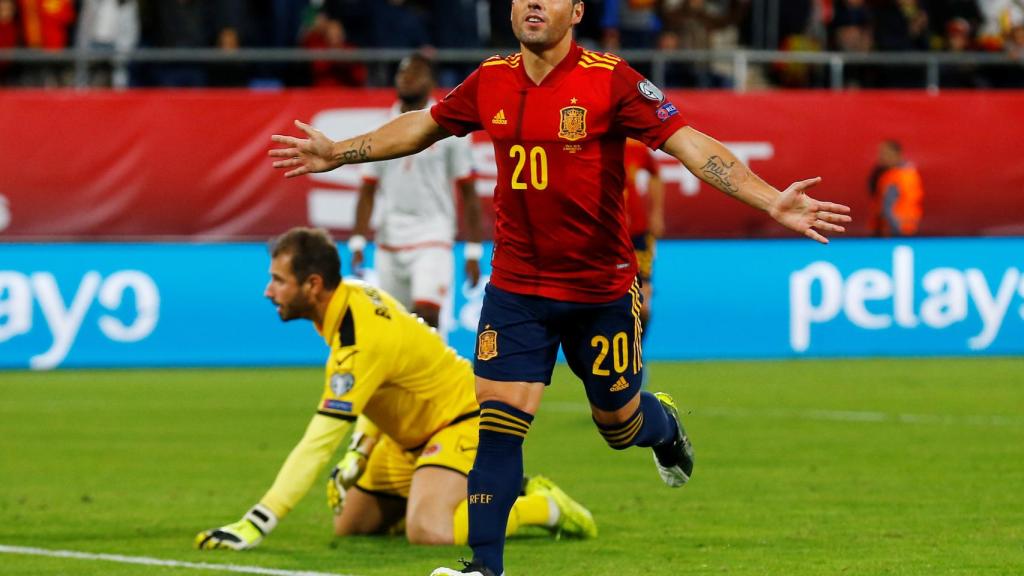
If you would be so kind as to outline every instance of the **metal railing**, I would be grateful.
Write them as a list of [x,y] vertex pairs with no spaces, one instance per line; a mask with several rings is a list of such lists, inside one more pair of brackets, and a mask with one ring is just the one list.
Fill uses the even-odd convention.
[[[649,67],[651,80],[664,86],[672,65],[722,65],[730,70],[731,84],[736,91],[747,91],[751,66],[779,64],[799,64],[825,67],[828,71],[826,87],[839,91],[846,87],[846,75],[850,66],[917,67],[924,71],[924,87],[933,91],[940,90],[940,72],[943,66],[977,66],[1015,69],[1024,77],[1024,61],[1003,53],[893,52],[862,53],[743,50],[725,51],[682,50],[676,51],[624,50],[617,53],[633,65]],[[363,49],[341,50],[271,49],[250,48],[228,51],[212,48],[178,49],[141,48],[128,51],[85,49],[71,49],[63,51],[42,51],[27,49],[0,49],[0,61],[31,65],[65,65],[74,67],[75,86],[88,86],[88,71],[91,64],[106,64],[121,73],[114,78],[126,78],[125,70],[132,64],[187,63],[198,64],[305,63],[328,61],[370,64],[393,64],[410,53],[408,49]],[[498,52],[511,52],[492,49],[439,49],[431,52],[439,65],[473,65]]]

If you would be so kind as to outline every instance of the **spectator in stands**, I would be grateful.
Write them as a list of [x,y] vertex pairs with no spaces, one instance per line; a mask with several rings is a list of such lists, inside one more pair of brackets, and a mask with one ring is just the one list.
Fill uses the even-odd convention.
[[[835,49],[842,52],[855,53],[866,53],[871,51],[873,46],[872,23],[874,16],[864,0],[840,0],[835,9],[835,15],[833,21],[833,44]],[[845,82],[848,87],[859,87],[870,86],[872,82],[871,70],[861,65],[848,65],[845,70]]]
[[929,50],[929,39],[928,14],[921,6],[918,0],[883,0],[875,7],[874,30],[876,48],[881,51],[894,51]]
[[[1008,54],[1022,65],[1024,65],[1024,24],[1018,24],[1010,29],[1006,36],[1005,49]],[[1013,88],[1024,88],[1024,67],[1020,66],[1010,67],[1002,68],[1002,74],[998,79],[998,87]]]
[[[138,7],[136,0],[82,0],[76,35],[76,46],[80,48],[125,51],[135,48],[139,42],[140,30]],[[88,83],[93,86],[127,86],[128,79],[124,68],[113,69],[107,64],[91,66]]]
[[[20,47],[20,33],[17,21],[17,7],[14,0],[0,0],[0,50]],[[8,85],[14,82],[16,74],[16,69],[13,62],[0,60],[0,86]]]
[[950,23],[955,20],[961,19],[967,22],[972,35],[970,43],[971,49],[975,49],[973,35],[979,28],[982,20],[981,13],[978,8],[977,0],[944,0],[939,2],[929,2],[928,7],[929,19],[932,35],[944,39],[944,48],[949,49],[948,36]]
[[[355,62],[345,62],[323,60],[311,62],[312,85],[316,87],[360,87],[365,85],[367,80],[367,70],[365,65]],[[326,13],[321,12],[316,15],[313,23],[306,33],[302,41],[302,46],[311,50],[334,49],[349,49],[356,47],[347,40],[346,30],[342,22],[338,19],[329,17]]]
[[874,236],[912,236],[918,233],[923,212],[922,205],[924,194],[921,177],[916,168],[904,159],[901,144],[895,140],[886,140],[879,145],[878,162],[873,171],[869,181],[869,193],[872,199],[873,213],[869,224]]
[[[971,62],[963,64],[945,64],[940,67],[940,88],[978,88],[985,87],[986,83],[977,66]],[[954,18],[947,23],[943,43],[946,50],[952,53],[964,53],[973,49],[973,40],[970,23],[965,18]]]
[[[661,0],[659,14],[663,27],[657,43],[658,48],[664,50],[728,50],[738,48],[738,24],[749,3],[745,0]],[[669,84],[717,88],[731,86],[731,63],[712,62],[681,66],[670,66],[667,73]]]
[[75,18],[74,2],[70,0],[20,0],[20,12],[23,23],[23,42],[26,47],[48,50],[62,50],[68,46],[68,31]]
[[612,50],[640,48],[651,48],[655,46],[661,27],[657,14],[658,0],[610,0],[605,2],[602,18],[603,35],[602,46],[607,50]]
[[[243,87],[248,85],[250,80],[250,64],[242,62],[221,62],[210,65],[207,69],[209,85],[217,87]],[[241,34],[235,26],[224,26],[217,32],[216,47],[226,54],[236,52],[242,45]]]
[[[875,10],[874,28],[875,46],[878,51],[927,51],[930,47],[930,37],[927,12],[921,8],[919,0],[882,0]],[[924,71],[917,67],[883,67],[879,71],[881,85],[887,87],[912,88],[922,88],[925,84]]]
[[978,7],[982,15],[982,21],[979,31],[979,45],[984,49],[990,51],[1002,51],[1010,32],[1017,26],[1024,25],[1024,3],[1019,0],[978,0]]
[[1014,27],[1010,32],[1007,46],[1007,50],[1012,57],[1020,61],[1024,62],[1024,24],[1021,24]]
[[[372,38],[371,3],[360,0],[323,0],[318,13],[323,13],[327,18],[334,19],[344,23],[347,41],[356,46],[363,47],[373,47]],[[385,84],[390,84],[390,77]]]
[[[822,37],[823,29],[820,19],[818,3],[812,0],[801,0],[781,3],[779,20],[780,26],[778,31],[779,45],[774,48],[787,52],[817,52],[822,50],[824,38]],[[807,87],[816,81],[811,77],[819,70],[807,64],[795,62],[778,62],[772,68],[777,84],[789,88]]]
[[[207,48],[212,47],[217,36],[215,20],[219,3],[211,0],[145,0],[145,4],[139,7],[147,21],[142,31],[151,35],[147,40],[147,45],[162,48]],[[163,64],[156,68],[154,82],[159,86],[201,87],[207,85],[207,73],[204,65],[196,63],[178,63],[174,64]]]
[[[22,21],[21,38],[23,47],[55,51],[67,49],[69,38],[69,28],[75,17],[74,0],[19,0],[19,11]],[[39,85],[49,87],[69,85],[71,81],[71,72],[69,67],[61,65],[43,65],[27,68],[23,79],[30,85]]]

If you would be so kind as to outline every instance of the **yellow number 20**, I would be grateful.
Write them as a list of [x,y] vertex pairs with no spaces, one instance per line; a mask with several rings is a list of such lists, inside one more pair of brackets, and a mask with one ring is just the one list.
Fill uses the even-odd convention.
[[594,336],[591,341],[591,347],[599,349],[597,356],[593,364],[592,373],[598,376],[607,376],[611,373],[608,369],[603,367],[604,362],[607,357],[610,349],[612,353],[613,367],[615,372],[620,374],[625,372],[628,366],[629,356],[629,344],[626,332],[619,332],[614,335],[610,343],[607,337],[600,335]]
[[548,184],[548,171],[546,153],[543,147],[539,146],[532,147],[528,153],[522,145],[513,145],[509,152],[509,157],[516,159],[516,166],[513,172],[511,185],[513,190],[528,190],[527,182],[520,180],[528,155],[530,164],[530,183],[535,190],[545,190]]

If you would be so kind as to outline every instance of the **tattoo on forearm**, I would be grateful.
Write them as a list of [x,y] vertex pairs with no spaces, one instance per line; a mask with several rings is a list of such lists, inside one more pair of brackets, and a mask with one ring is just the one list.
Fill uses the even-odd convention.
[[732,169],[736,162],[727,162],[719,156],[715,155],[710,157],[701,170],[708,180],[718,185],[727,193],[734,195],[739,191],[738,186],[731,181],[732,173]]
[[351,147],[342,154],[342,160],[346,163],[351,163],[368,160],[371,150],[370,142],[373,140],[370,138],[365,138],[358,143],[358,147],[354,142]]

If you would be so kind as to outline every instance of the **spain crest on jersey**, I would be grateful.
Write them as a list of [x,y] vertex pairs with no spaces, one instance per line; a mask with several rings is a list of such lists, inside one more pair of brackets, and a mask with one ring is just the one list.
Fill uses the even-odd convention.
[[478,343],[477,358],[482,361],[490,360],[498,355],[497,342],[497,332],[494,330],[485,330],[479,334]]
[[587,110],[580,106],[568,106],[560,110],[560,126],[558,136],[563,139],[574,141],[586,138],[586,120]]

